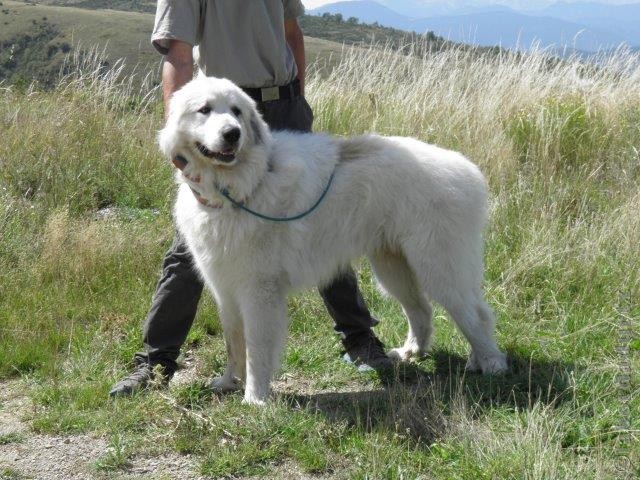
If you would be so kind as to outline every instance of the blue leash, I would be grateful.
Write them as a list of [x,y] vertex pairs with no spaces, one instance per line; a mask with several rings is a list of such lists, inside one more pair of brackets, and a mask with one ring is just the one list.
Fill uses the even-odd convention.
[[220,194],[232,203],[236,207],[252,215],[265,220],[277,222],[286,222],[298,220],[310,214],[318,207],[325,197],[334,179],[335,171],[333,171],[325,188],[321,195],[314,205],[304,212],[291,217],[272,217],[255,211],[245,206],[244,204],[233,199],[226,188],[219,188],[216,184],[216,187]]

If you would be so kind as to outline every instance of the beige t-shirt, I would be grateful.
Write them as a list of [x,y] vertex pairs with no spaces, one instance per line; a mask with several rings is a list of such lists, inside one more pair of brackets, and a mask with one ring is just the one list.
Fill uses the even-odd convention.
[[154,28],[151,40],[156,49],[163,54],[167,53],[169,40],[173,39],[199,46],[198,66],[206,75],[227,78],[243,87],[267,87],[287,84],[297,76],[295,60],[285,38],[284,19],[292,19],[304,14],[304,7],[300,0],[158,0]]

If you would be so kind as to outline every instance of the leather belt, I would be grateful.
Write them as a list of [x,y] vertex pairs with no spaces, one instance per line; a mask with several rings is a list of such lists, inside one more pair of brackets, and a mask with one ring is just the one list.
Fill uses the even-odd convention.
[[262,88],[242,88],[242,90],[250,96],[254,100],[259,103],[263,103],[273,101],[284,99],[290,99],[298,97],[301,93],[299,80],[297,79],[288,84],[283,86],[268,87]]

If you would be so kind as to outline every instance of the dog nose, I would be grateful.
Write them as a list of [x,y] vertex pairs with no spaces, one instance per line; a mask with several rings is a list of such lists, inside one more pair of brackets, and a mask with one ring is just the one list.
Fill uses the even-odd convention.
[[235,145],[238,141],[241,133],[239,128],[235,127],[232,127],[227,129],[222,132],[222,136],[227,143],[231,145]]

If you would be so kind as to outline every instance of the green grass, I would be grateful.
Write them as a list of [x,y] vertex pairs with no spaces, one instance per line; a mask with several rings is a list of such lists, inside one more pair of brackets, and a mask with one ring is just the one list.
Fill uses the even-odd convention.
[[29,478],[17,470],[9,467],[0,467],[0,480],[25,480]]
[[111,436],[107,452],[97,460],[96,459],[95,466],[96,470],[100,471],[109,472],[125,468],[128,466],[127,457],[128,457],[127,448],[121,435],[116,434]]
[[[195,365],[195,380],[113,402],[106,396],[111,385],[131,368],[133,353],[141,348],[140,330],[158,275],[160,261],[174,234],[169,213],[173,192],[170,167],[160,156],[152,139],[162,120],[158,101],[113,80],[87,74],[71,77],[51,92],[3,88],[0,99],[3,139],[0,143],[0,377],[21,377],[34,405],[29,424],[35,432],[58,434],[90,432],[106,437],[110,446],[93,465],[103,475],[125,471],[135,455],[192,454],[203,474],[213,478],[320,475],[328,478],[591,479],[637,477],[639,462],[638,262],[640,240],[639,197],[640,94],[636,70],[608,77],[607,70],[588,72],[579,82],[570,77],[571,63],[549,70],[546,56],[484,58],[462,52],[442,53],[424,60],[353,50],[346,53],[331,74],[310,78],[308,95],[316,113],[316,129],[343,135],[371,130],[414,136],[465,152],[479,164],[488,178],[492,195],[491,219],[486,235],[486,293],[498,317],[497,338],[512,362],[512,372],[500,378],[464,374],[468,346],[441,309],[436,309],[433,352],[389,376],[361,375],[340,360],[340,344],[317,294],[312,291],[289,300],[290,334],[272,404],[262,410],[241,404],[241,394],[215,396],[204,387],[206,380],[224,369],[225,350],[214,304],[205,297],[185,348]],[[407,330],[399,305],[380,296],[366,262],[358,266],[361,288],[374,315],[382,320],[376,331],[388,346],[400,344]],[[634,337],[628,346],[632,372],[629,392],[621,391],[620,317],[627,308]],[[620,430],[622,396],[629,393],[630,430]],[[636,468],[621,473],[623,448]],[[117,213],[105,218],[96,213],[107,206]],[[618,292],[631,294],[628,303]]]
[[17,433],[13,432],[13,433],[0,434],[0,445],[7,445],[13,443],[19,443],[23,441],[24,439],[24,435],[22,434]]

